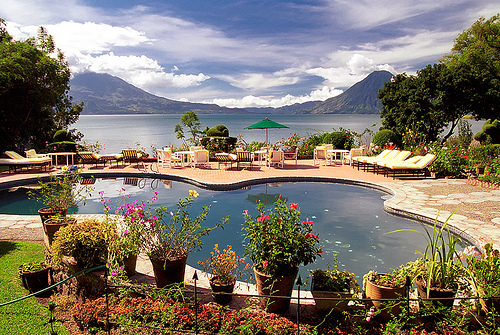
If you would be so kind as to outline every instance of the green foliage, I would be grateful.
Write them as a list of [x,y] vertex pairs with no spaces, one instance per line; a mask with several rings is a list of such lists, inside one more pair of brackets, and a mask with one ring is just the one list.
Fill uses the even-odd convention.
[[237,138],[235,137],[217,137],[211,136],[213,137],[203,137],[200,142],[203,147],[207,149],[211,153],[226,152],[226,153],[230,152],[234,150],[236,146]]
[[471,279],[475,289],[477,292],[487,296],[496,296],[500,294],[500,253],[497,249],[493,249],[493,244],[485,244],[485,253],[481,254],[480,258],[476,258],[475,255],[466,257],[468,268],[471,274]]
[[282,140],[276,143],[277,148],[278,147],[282,147],[282,149],[286,152],[294,151],[296,147],[299,147],[301,142],[306,138],[301,138],[298,134],[294,133],[289,135],[291,136],[287,138],[282,138]]
[[79,182],[82,178],[79,173],[63,173],[65,174],[51,175],[49,177],[49,182],[43,182],[40,178],[38,182],[39,187],[36,189],[28,191],[28,196],[47,207],[49,207],[55,211],[63,212],[72,207],[76,206],[80,203],[84,203],[88,195],[94,188],[90,185],[79,185]]
[[[190,190],[188,195],[185,199],[179,198],[175,211],[171,211],[164,207],[159,207],[154,210],[154,214],[149,211],[145,211],[145,216],[149,218],[144,237],[144,247],[149,256],[163,261],[175,259],[182,257],[187,256],[189,252],[200,250],[203,244],[202,237],[208,235],[211,231],[224,225],[230,219],[227,216],[221,219],[212,227],[203,227],[202,224],[206,219],[210,211],[210,206],[203,206],[200,213],[195,217],[191,219],[189,210],[198,194],[195,190]],[[167,217],[171,218],[167,221]]]
[[[33,148],[41,152],[46,146],[46,141],[50,141],[54,132],[58,129],[65,129],[78,120],[83,104],[72,104],[72,98],[68,95],[70,74],[69,66],[61,52],[55,48],[52,38],[49,34],[41,27],[37,38],[24,41],[15,41],[8,38],[2,38],[0,44],[0,114],[0,152],[7,150],[22,151]],[[1,32],[0,36],[6,36]]]
[[500,184],[500,159],[497,155],[497,157],[493,159],[488,170],[489,171],[486,171],[484,175],[479,177],[479,179],[485,181],[497,184]]
[[350,292],[353,288],[356,294],[358,286],[355,274],[350,272],[346,270],[338,270],[338,263],[337,256],[335,253],[333,257],[333,266],[329,263],[326,270],[320,269],[310,271],[313,280],[314,286],[311,290],[319,291],[340,292]]
[[302,155],[313,155],[314,151],[314,148],[322,143],[323,143],[323,137],[325,133],[323,132],[317,132],[312,134],[308,134],[308,135],[299,148],[299,154]]
[[211,137],[227,137],[229,136],[229,132],[228,128],[224,125],[220,124],[222,125],[217,125],[216,127],[208,129],[206,132],[206,136]]
[[400,141],[399,140],[398,136],[392,130],[388,129],[383,129],[379,131],[373,136],[372,143],[377,146],[381,147],[391,145],[393,144],[398,145]]
[[319,240],[317,235],[313,234],[312,221],[306,221],[302,222],[300,219],[300,211],[297,204],[291,203],[288,207],[285,201],[280,198],[274,204],[271,209],[267,210],[262,202],[259,202],[256,208],[259,214],[254,218],[245,210],[244,215],[245,220],[244,227],[246,234],[245,241],[247,241],[245,247],[247,256],[255,263],[255,267],[260,271],[268,275],[283,275],[287,274],[295,268],[302,264],[306,265],[313,262],[322,251],[315,246]]
[[100,264],[104,264],[107,260],[108,242],[111,239],[114,232],[109,230],[107,225],[103,221],[86,219],[84,221],[69,225],[60,229],[56,232],[54,241],[50,248],[52,258],[51,262],[55,265],[60,264],[64,255],[71,256],[77,261],[78,265],[84,268],[90,268]]
[[[190,111],[183,114],[180,119],[180,124],[175,125],[174,130],[176,134],[176,138],[181,139],[185,145],[190,144],[194,145],[198,143],[198,139],[204,132],[200,130],[201,124],[197,115],[194,111]],[[186,139],[184,132],[184,127],[188,128],[187,132],[192,136]]]
[[474,139],[478,140],[479,141],[483,144],[492,143],[496,144],[500,144],[500,124],[497,118],[492,123],[491,119],[488,119],[483,125],[482,130],[475,134]]
[[47,267],[44,261],[39,261],[37,262],[28,262],[22,263],[19,267],[19,271],[20,273],[25,272],[34,272],[45,269]]
[[434,172],[440,176],[448,176],[456,178],[464,177],[470,166],[466,150],[459,147],[449,147],[438,142],[434,142],[431,146],[430,153],[435,154],[437,159],[430,165],[429,170]]

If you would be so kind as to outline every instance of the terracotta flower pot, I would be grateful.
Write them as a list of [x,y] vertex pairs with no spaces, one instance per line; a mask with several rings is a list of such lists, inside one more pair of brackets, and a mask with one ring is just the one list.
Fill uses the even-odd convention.
[[[292,292],[296,277],[298,272],[298,268],[293,269],[291,273],[284,276],[270,276],[258,271],[254,266],[254,272],[259,295],[269,295],[276,296],[291,297]],[[275,313],[282,313],[288,310],[290,303],[290,298],[285,298],[263,297],[261,299],[261,303],[268,312]]]
[[152,264],[156,282],[156,287],[161,288],[176,283],[180,283],[184,282],[184,278],[187,259],[187,256],[174,260],[168,260],[164,261],[150,256],[150,260]]
[[38,210],[43,226],[45,224],[46,220],[51,219],[49,218],[55,215],[66,216],[68,210],[56,211],[49,207],[45,207]]
[[49,218],[49,219],[45,221],[44,226],[45,235],[46,235],[49,247],[52,245],[54,238],[55,233],[60,229],[67,226],[68,224],[72,224],[76,223],[76,219],[71,217],[65,217],[67,218],[54,220]]
[[223,293],[233,293],[234,288],[236,280],[235,278],[232,278],[232,282],[228,284],[221,284],[218,280],[218,276],[214,276],[209,280],[212,291],[212,295],[213,299],[216,303],[223,305],[228,304],[232,301],[232,294],[220,294]]
[[[45,267],[47,268],[41,270],[30,272],[21,272],[20,275],[23,286],[31,292],[29,293],[35,293],[39,291],[48,287],[49,285],[48,281],[49,279],[49,273],[50,267]],[[38,297],[44,297],[50,295],[49,291],[43,293],[35,295]]]
[[[400,314],[404,305],[404,300],[398,301],[405,298],[405,286],[393,288],[379,285],[372,281],[367,280],[366,285],[366,299],[373,299],[369,302],[379,311],[379,317],[383,319],[389,319],[392,315],[396,315]],[[394,300],[376,300],[378,299],[396,299]]]

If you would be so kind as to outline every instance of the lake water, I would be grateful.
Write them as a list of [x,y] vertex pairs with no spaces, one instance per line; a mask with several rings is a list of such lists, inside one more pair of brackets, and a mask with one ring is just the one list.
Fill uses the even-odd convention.
[[[175,137],[174,126],[179,123],[181,115],[82,115],[75,125],[76,129],[85,135],[84,140],[91,143],[98,141],[106,146],[103,153],[117,153],[126,148],[136,148],[136,141],[151,154],[150,146],[153,141],[157,147],[166,146],[170,144],[180,146],[183,142]],[[368,128],[375,132],[381,127],[381,120],[380,115],[336,115],[198,115],[203,129],[221,124],[227,125],[231,136],[237,136],[241,134],[246,143],[265,140],[265,130],[249,130],[244,128],[260,121],[267,116],[272,120],[287,126],[290,128],[269,129],[269,139],[272,144],[295,133],[304,136],[320,131],[330,132],[341,127],[360,133]],[[475,133],[480,130],[483,122],[472,121],[473,132]]]

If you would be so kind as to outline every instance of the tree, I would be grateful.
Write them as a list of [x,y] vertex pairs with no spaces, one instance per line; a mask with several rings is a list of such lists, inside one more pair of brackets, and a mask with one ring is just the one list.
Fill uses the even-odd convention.
[[[184,140],[183,141],[185,145],[187,140],[188,143],[194,144],[198,143],[198,140],[203,133],[203,131],[200,131],[201,124],[197,115],[194,111],[190,111],[183,114],[180,119],[180,124],[175,125],[174,130],[176,134],[176,138]],[[189,128],[188,132],[191,134],[191,137],[186,140],[183,127]]]
[[45,148],[47,141],[51,142],[53,134],[60,129],[68,130],[69,126],[78,120],[83,104],[74,104],[69,94],[70,70],[62,52],[56,49],[52,38],[43,27],[40,27],[38,36],[24,41],[16,41],[12,39],[5,29],[5,22],[0,19],[0,151],[13,150],[20,152],[30,148],[41,150]]

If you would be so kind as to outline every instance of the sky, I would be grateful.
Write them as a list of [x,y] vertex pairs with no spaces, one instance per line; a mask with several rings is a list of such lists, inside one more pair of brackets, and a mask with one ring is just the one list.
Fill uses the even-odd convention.
[[443,55],[450,52],[455,38],[481,17],[488,18],[500,12],[499,0],[291,0],[150,0],[146,1],[114,0],[2,0],[0,15],[7,22],[7,31],[19,41],[34,36],[41,25],[53,36],[57,47],[64,53],[74,75],[88,71],[109,74],[120,78],[150,93],[174,100],[209,103],[230,107],[276,107],[309,101],[325,100],[339,94],[374,71],[387,70],[394,74],[406,72],[412,74],[430,64],[437,63]]

